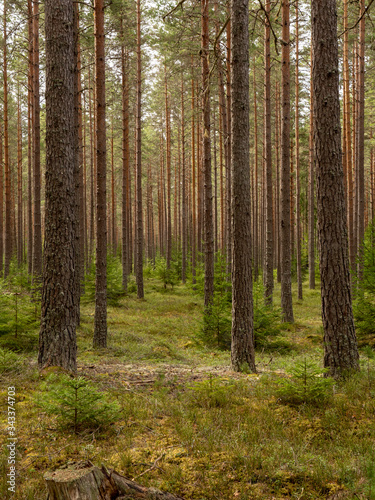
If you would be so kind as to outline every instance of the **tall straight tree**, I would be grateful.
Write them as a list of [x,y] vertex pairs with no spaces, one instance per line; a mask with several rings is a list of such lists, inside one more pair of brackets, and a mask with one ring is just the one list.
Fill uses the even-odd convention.
[[283,313],[283,318],[285,322],[294,322],[292,299],[291,280],[291,233],[290,200],[291,195],[290,180],[290,72],[290,32],[289,9],[289,0],[283,0],[282,3],[282,119],[281,142],[282,153],[281,162],[281,193],[280,222],[281,226],[280,230],[281,242],[281,302]]
[[3,222],[4,212],[3,208],[4,198],[4,182],[3,159],[3,151],[2,128],[0,122],[0,277],[4,276],[3,275],[3,271],[4,249],[4,241],[3,234],[4,226]]
[[42,241],[41,218],[41,162],[40,139],[40,93],[39,70],[39,2],[34,0],[33,7],[33,151],[34,203],[34,222],[33,245],[33,274],[37,281],[40,279],[42,272]]
[[251,243],[250,185],[249,142],[249,40],[248,25],[249,19],[248,0],[232,0],[231,10],[232,30],[232,146],[233,173],[232,178],[232,231],[233,239],[232,282],[232,338],[231,357],[232,367],[236,372],[246,368],[256,372],[255,362],[253,320]]
[[143,275],[143,222],[142,199],[142,152],[141,150],[142,144],[141,131],[142,133],[141,114],[141,93],[142,77],[141,54],[141,11],[140,0],[137,0],[137,73],[136,96],[136,267],[137,297],[141,299],[144,297]]
[[5,184],[5,226],[4,279],[9,275],[11,258],[12,256],[12,230],[11,211],[12,207],[11,190],[11,177],[9,151],[9,123],[8,100],[8,93],[7,50],[7,1],[4,2],[3,19],[3,33],[4,37],[3,58],[3,78],[4,100],[4,162]]
[[125,293],[127,288],[129,269],[129,219],[129,206],[130,206],[128,193],[129,189],[129,158],[130,154],[129,149],[129,99],[128,74],[126,65],[127,61],[127,51],[125,45],[123,25],[123,18],[121,18],[121,50],[122,72],[122,282]]
[[274,245],[273,236],[273,193],[272,170],[272,154],[271,131],[271,60],[270,37],[270,23],[269,19],[270,13],[270,1],[267,0],[265,6],[266,15],[265,24],[264,50],[265,68],[265,111],[264,115],[265,119],[265,174],[266,180],[265,187],[266,191],[265,195],[266,201],[266,239],[264,279],[265,291],[265,301],[267,305],[271,305],[274,285],[273,274]]
[[204,245],[205,275],[204,298],[206,311],[209,312],[213,299],[214,287],[214,238],[213,215],[212,192],[211,165],[211,150],[210,121],[209,56],[209,0],[202,0],[202,68],[203,100],[202,104],[203,108],[203,163],[204,185]]
[[339,377],[352,370],[359,370],[359,357],[353,319],[349,267],[345,198],[344,189],[341,144],[338,56],[336,0],[312,0],[312,28],[314,104],[314,144],[316,164],[318,228],[320,254],[321,291],[322,303],[322,316],[324,332],[324,364],[329,370],[329,375]]
[[363,250],[365,227],[365,171],[364,167],[365,159],[365,0],[360,0],[360,12],[361,18],[359,26],[359,39],[358,64],[359,68],[358,75],[358,130],[357,163],[356,167],[357,171],[357,227],[358,264],[357,268],[358,278],[361,282],[363,275]]
[[301,237],[300,202],[301,195],[300,180],[300,155],[299,132],[299,90],[300,86],[299,79],[299,9],[298,0],[296,0],[295,3],[296,15],[295,38],[296,55],[295,72],[295,144],[296,148],[295,152],[296,168],[296,251],[298,298],[301,301],[303,297],[302,288],[302,267],[301,244]]
[[181,74],[181,138],[182,160],[182,229],[182,267],[181,271],[182,281],[184,283],[186,282],[187,252],[188,239],[187,230],[187,223],[188,213],[187,209],[186,168],[185,145],[185,116],[184,112],[185,100],[184,83],[183,74]]
[[309,289],[315,289],[315,211],[314,186],[315,182],[314,163],[313,131],[313,117],[314,113],[313,106],[313,92],[312,69],[312,46],[310,52],[311,67],[310,74],[310,119],[309,142],[309,161],[308,184],[308,254],[309,276]]
[[32,273],[33,255],[33,225],[32,194],[32,119],[33,97],[33,11],[32,0],[28,0],[28,120],[28,176],[27,215],[28,213],[27,222],[27,254],[28,272],[30,276]]
[[96,132],[97,180],[97,202],[96,213],[97,217],[96,230],[96,285],[95,308],[94,347],[106,347],[107,343],[107,229],[106,198],[106,113],[105,90],[105,55],[104,20],[104,0],[95,0],[94,17],[95,15],[95,68],[96,100],[97,128]]
[[72,372],[76,372],[76,330],[75,255],[76,247],[75,243],[76,207],[74,179],[75,132],[74,121],[74,46],[73,19],[73,0],[45,0],[46,55],[46,208],[44,262],[41,313],[41,327],[39,341],[39,367],[60,366]]

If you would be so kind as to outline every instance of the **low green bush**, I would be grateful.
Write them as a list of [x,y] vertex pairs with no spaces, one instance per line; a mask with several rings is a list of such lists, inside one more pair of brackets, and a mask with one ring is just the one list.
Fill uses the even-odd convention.
[[79,377],[73,378],[67,375],[60,375],[52,374],[42,386],[42,391],[36,399],[36,402],[47,414],[56,416],[62,427],[73,429],[75,433],[86,429],[101,428],[107,428],[117,420],[119,419],[121,411],[119,404],[115,401],[110,401],[107,395],[97,390],[92,383],[83,377]]
[[317,406],[324,405],[332,396],[334,381],[332,378],[324,377],[326,370],[322,370],[312,362],[305,360],[296,364],[296,366],[287,372],[289,377],[278,380],[278,384],[277,395],[280,402],[293,405],[308,404]]
[[[122,283],[122,266],[119,258],[112,255],[113,254],[107,253],[107,299],[108,305],[115,306],[119,306],[120,299],[125,295]],[[96,275],[96,268],[95,263],[93,263],[85,279],[85,293],[82,298],[82,302],[91,303],[95,301]],[[129,285],[128,287],[128,293],[129,291]]]

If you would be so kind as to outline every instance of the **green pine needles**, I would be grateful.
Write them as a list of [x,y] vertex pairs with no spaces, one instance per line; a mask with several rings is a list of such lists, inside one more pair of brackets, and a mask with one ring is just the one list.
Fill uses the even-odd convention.
[[83,377],[72,378],[67,375],[58,376],[52,374],[47,380],[41,395],[37,400],[37,404],[49,415],[55,415],[63,428],[73,429],[75,434],[86,429],[107,428],[117,420],[119,419],[121,410],[120,405],[116,402],[110,401],[106,395],[95,388],[92,383]]
[[278,380],[279,386],[277,392],[280,402],[293,405],[308,404],[315,406],[321,406],[327,403],[332,396],[334,381],[332,378],[324,377],[326,370],[322,370],[312,362],[305,359],[303,362],[297,363],[295,367],[288,371],[290,377]]

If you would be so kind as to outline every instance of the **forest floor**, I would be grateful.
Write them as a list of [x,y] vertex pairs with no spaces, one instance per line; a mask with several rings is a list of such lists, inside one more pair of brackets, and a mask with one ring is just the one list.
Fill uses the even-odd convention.
[[[83,304],[81,322],[78,334],[78,373],[104,393],[109,403],[117,402],[119,413],[110,425],[76,429],[62,426],[59,411],[51,414],[40,404],[49,400],[56,389],[57,375],[48,371],[41,375],[37,368],[37,330],[14,338],[11,334],[0,336],[0,346],[20,347],[18,369],[3,374],[1,396],[3,417],[8,385],[16,387],[17,469],[17,493],[9,498],[21,500],[46,500],[43,473],[71,462],[89,459],[97,466],[103,464],[144,485],[157,487],[188,499],[203,500],[292,499],[375,499],[375,363],[361,352],[361,373],[334,385],[325,401],[288,404],[279,397],[280,380],[292,380],[291,369],[312,361],[321,366],[323,356],[319,290],[310,290],[304,286],[304,301],[294,300],[295,325],[285,325],[279,336],[289,345],[288,349],[261,350],[256,352],[257,374],[233,373],[230,369],[230,352],[203,346],[196,336],[202,326],[203,301],[182,284],[166,291],[156,279],[147,279],[144,301],[131,296],[121,299],[118,307],[110,307],[108,313],[108,348],[101,351],[92,349],[93,321],[93,304]],[[2,478],[6,478],[8,450],[2,445],[0,464]],[[6,481],[0,483],[0,498],[8,498]],[[280,289],[275,288],[275,305],[280,303]],[[4,443],[8,437],[4,432],[0,438]]]

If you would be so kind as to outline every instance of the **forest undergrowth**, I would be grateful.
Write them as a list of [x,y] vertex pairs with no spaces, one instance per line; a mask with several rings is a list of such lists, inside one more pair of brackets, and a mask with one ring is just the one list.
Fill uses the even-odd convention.
[[[21,283],[8,288],[3,284],[3,295],[9,302],[8,309],[2,309],[3,324],[0,339],[1,400],[5,409],[6,388],[10,385],[16,387],[17,469],[17,494],[10,497],[19,500],[44,500],[46,496],[43,473],[73,462],[88,460],[99,466],[103,464],[142,484],[157,487],[188,499],[205,500],[292,498],[296,499],[337,498],[375,499],[375,365],[372,348],[361,347],[361,373],[341,382],[334,382],[323,377],[322,360],[323,356],[319,288],[310,291],[305,283],[303,301],[298,301],[294,293],[295,325],[278,324],[278,331],[269,343],[263,341],[256,351],[257,374],[235,373],[230,370],[230,351],[206,343],[202,337],[203,300],[189,287],[179,284],[165,286],[164,280],[150,273],[145,282],[145,300],[137,300],[134,294],[119,298],[108,310],[109,348],[102,351],[92,349],[94,306],[90,300],[83,301],[81,309],[81,325],[78,330],[78,378],[74,379],[52,368],[40,374],[37,365],[37,325],[35,321],[36,305],[17,294],[19,322],[15,336],[15,305],[14,286],[25,289]],[[0,462],[2,477],[7,477],[7,454],[3,432]],[[7,498],[7,487],[4,481],[0,487],[0,498]],[[280,289],[276,286],[274,304],[280,302]],[[74,408],[77,394],[81,405]]]

